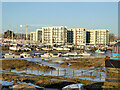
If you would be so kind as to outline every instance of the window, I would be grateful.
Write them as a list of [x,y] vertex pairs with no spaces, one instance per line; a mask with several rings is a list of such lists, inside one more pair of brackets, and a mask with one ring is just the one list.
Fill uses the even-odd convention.
[[114,46],[114,53],[117,53],[117,46]]

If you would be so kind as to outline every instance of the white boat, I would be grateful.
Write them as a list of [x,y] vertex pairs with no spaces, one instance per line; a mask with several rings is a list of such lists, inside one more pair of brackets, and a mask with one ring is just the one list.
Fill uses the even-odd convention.
[[41,48],[36,48],[36,51],[39,51],[40,49]]
[[44,54],[40,56],[42,57],[52,57],[52,54],[50,53],[44,53]]
[[20,54],[20,57],[23,58],[31,58],[33,57],[29,54],[27,53],[24,53]]
[[19,49],[22,51],[24,51],[24,48],[22,47]]
[[34,53],[34,57],[40,57],[42,54],[43,53]]
[[80,53],[77,55],[82,56],[90,56],[92,54],[85,52],[84,53]]
[[25,51],[31,51],[31,49],[29,48],[24,48]]
[[94,52],[100,54],[105,54],[105,52],[100,50],[101,49],[99,49]]
[[89,48],[91,47],[87,48],[84,50],[90,51],[93,49]]
[[59,48],[56,48],[56,50],[65,50],[61,47],[57,47]]
[[85,90],[83,88],[83,84],[70,84],[72,85],[68,85],[62,88],[62,90]]
[[2,57],[5,58],[20,58],[20,56],[18,55],[16,55],[12,53],[4,53],[6,54]]
[[48,50],[54,50],[52,48],[48,48],[45,47],[43,48],[40,49],[47,51]]
[[20,50],[19,48],[14,46],[15,47],[9,47],[9,49],[13,51]]
[[71,48],[63,47],[53,47],[53,49],[60,51],[69,51],[70,49]]
[[66,60],[71,59],[67,57],[66,59],[65,57]]
[[69,48],[63,47],[63,50],[68,51],[71,49]]
[[63,55],[64,56],[77,56],[78,55],[77,52],[69,52]]

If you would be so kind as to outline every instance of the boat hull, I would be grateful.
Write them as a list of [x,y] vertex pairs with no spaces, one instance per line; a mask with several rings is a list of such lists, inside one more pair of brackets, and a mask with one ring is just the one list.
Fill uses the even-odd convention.
[[107,72],[120,73],[120,59],[109,59],[111,58],[107,59],[106,58],[105,63],[106,70]]

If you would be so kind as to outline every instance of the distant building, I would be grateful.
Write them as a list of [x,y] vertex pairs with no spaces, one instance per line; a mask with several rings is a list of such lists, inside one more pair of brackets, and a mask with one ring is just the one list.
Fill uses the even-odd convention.
[[36,32],[30,32],[30,40],[36,41]]
[[[19,40],[26,40],[26,34],[20,33],[14,33],[13,31],[7,30],[5,33],[4,31],[3,38],[9,39],[13,39],[16,40],[14,39]],[[30,34],[27,34],[28,40],[30,40]]]
[[86,30],[86,44],[91,45],[108,45],[109,43],[109,30],[107,29],[94,29],[90,30]]
[[67,44],[73,44],[73,30],[72,29],[68,29],[67,32]]
[[87,30],[84,28],[68,28],[65,26],[53,26],[51,27],[42,27],[42,29],[36,29],[36,31],[35,32],[31,32],[30,35],[30,40],[32,40],[37,41],[41,43],[53,45],[54,44],[62,45],[69,44],[67,45],[71,44],[70,45],[72,44],[76,46],[85,45],[108,45],[109,43],[109,30],[107,29],[95,29]]
[[54,45],[52,44],[57,44],[61,45],[67,43],[67,27],[65,26],[54,26],[52,27],[42,27],[42,43],[49,44]]
[[5,33],[4,31],[3,38],[6,38],[11,39],[15,37],[15,35],[13,31],[7,30]]
[[78,46],[81,45],[85,45],[86,43],[86,33],[85,28],[71,28],[71,29],[73,32],[73,44]]
[[42,29],[36,29],[36,41],[40,42],[41,44],[42,42]]

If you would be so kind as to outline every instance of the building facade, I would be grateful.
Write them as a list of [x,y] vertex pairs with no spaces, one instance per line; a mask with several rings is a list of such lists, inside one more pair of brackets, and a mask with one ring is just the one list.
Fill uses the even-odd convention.
[[109,30],[107,29],[94,29],[90,30],[86,30],[86,44],[91,45],[108,45],[109,43]]
[[61,45],[67,43],[67,27],[65,26],[55,26],[53,27],[42,27],[42,43],[49,44],[54,45],[52,44],[57,44]]
[[36,41],[36,32],[30,32],[30,40]]
[[79,45],[77,46],[81,45],[85,45],[86,43],[86,33],[85,28],[71,28],[71,29],[73,32],[73,44],[75,45]]
[[50,27],[42,27],[42,29],[36,29],[36,32],[31,32],[30,35],[30,40],[34,40],[39,42],[42,43],[51,45],[56,44],[60,45],[71,44],[78,46],[83,45],[108,45],[109,43],[109,30],[107,29],[95,29],[87,30],[84,28],[68,28],[65,26],[54,26]]
[[73,44],[73,30],[71,29],[67,29],[67,44]]
[[36,41],[40,42],[41,44],[42,42],[42,29],[36,29]]

